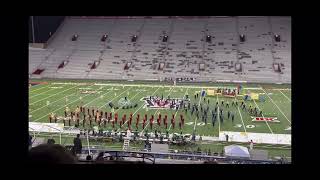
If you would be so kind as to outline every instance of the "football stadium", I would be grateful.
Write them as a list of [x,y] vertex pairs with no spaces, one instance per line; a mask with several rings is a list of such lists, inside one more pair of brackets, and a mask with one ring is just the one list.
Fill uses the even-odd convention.
[[31,16],[29,21],[29,152],[36,157],[40,150],[50,153],[50,148],[63,147],[73,161],[63,163],[95,164],[100,163],[193,164],[282,164],[291,163],[291,17],[280,16],[65,16],[49,17]]

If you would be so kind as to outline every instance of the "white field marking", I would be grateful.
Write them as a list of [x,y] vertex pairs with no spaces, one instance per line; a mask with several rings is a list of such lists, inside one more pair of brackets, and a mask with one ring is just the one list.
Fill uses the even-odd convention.
[[[265,121],[271,133],[274,134],[272,130],[267,121]],[[261,111],[259,107],[255,101],[253,98],[253,100],[254,102],[259,111]],[[263,119],[264,117],[264,115],[262,114]]]
[[[40,95],[48,92],[53,90],[57,90],[55,89],[51,89],[51,88],[47,90],[38,94],[31,96],[28,98],[30,99]],[[65,87],[64,85],[63,87]],[[73,85],[72,87],[74,87]],[[48,86],[48,88],[49,88],[49,87]]]
[[[188,88],[187,88],[185,93],[182,98],[187,94]],[[168,132],[169,131],[170,131],[172,124],[170,124]],[[176,111],[176,114],[175,112],[174,118],[175,118],[178,111]]]
[[[243,127],[245,131],[245,133],[247,133],[246,128],[244,124],[244,123],[240,110],[238,105],[237,108],[239,112],[243,126]],[[235,97],[235,99],[236,99],[236,98]]]
[[276,106],[278,109],[282,114],[289,122],[291,125],[291,122],[285,115],[282,111],[278,106],[267,93],[263,88],[262,89],[267,95],[274,105],[276,105]]
[[[91,103],[97,99],[100,98],[99,96],[95,98],[89,102],[84,105],[83,106],[83,107],[87,107],[87,105]],[[109,89],[111,90],[107,89],[108,92],[103,94],[104,95],[111,93],[114,89]],[[79,121],[79,123],[83,122],[83,119]],[[121,95],[120,93],[119,97]],[[117,97],[118,97],[118,96],[117,95]]]
[[[143,91],[140,91],[137,93],[132,97],[130,98],[134,99],[137,95],[141,93]],[[119,112],[118,111],[122,108],[120,108],[118,109],[113,113]],[[123,107],[123,106],[122,105],[122,107]]]
[[[144,105],[146,104],[143,104],[133,113],[133,117]],[[126,120],[116,132],[118,132],[121,128],[123,126],[129,121],[129,120],[130,119]],[[160,87],[158,87],[156,91],[154,91],[152,95],[150,96],[152,96],[158,91]]]
[[[150,122],[149,120],[145,127],[140,133],[141,134],[143,134],[144,131],[148,126]],[[171,92],[175,87],[176,86],[171,86],[171,88],[169,94],[167,95],[168,97],[171,93]],[[155,116],[156,114],[159,110],[159,109],[154,113]]]
[[[49,113],[46,115],[42,116],[42,117],[35,120],[33,122],[39,121],[41,119],[51,114]],[[77,99],[73,101],[65,105],[68,105],[77,101],[79,101],[79,99]],[[57,112],[56,111],[61,109],[65,107],[63,106],[53,111],[53,112]],[[91,94],[86,94],[88,95],[83,96],[83,98],[89,95]],[[89,87],[90,87],[90,86],[89,85]]]
[[59,94],[61,94],[61,93],[74,88],[78,86],[80,85],[78,85],[76,86],[74,86],[67,89],[59,92],[55,94],[51,95],[39,100],[34,102],[28,105],[32,105],[38,102],[53,96],[55,96]]
[[[115,99],[124,93],[131,89],[133,87],[131,87],[121,93],[117,96],[111,99],[110,101],[114,100]],[[97,109],[100,110],[103,106],[104,108],[105,104],[101,106]]]
[[[202,90],[200,92],[200,97],[199,101],[198,106],[200,106],[201,99],[202,95],[201,97],[201,92],[203,91],[203,87]],[[194,126],[193,130],[195,131],[196,123],[198,118],[196,117],[195,119]]]
[[[127,85],[119,84],[108,83],[104,84],[98,83],[94,83],[94,85],[102,86],[105,85],[114,86],[118,86],[122,87],[122,86],[126,87],[126,86],[143,87],[172,87],[172,85],[154,85],[138,84],[125,84]],[[222,88],[227,87],[229,88],[233,86],[202,86],[181,85],[179,86],[174,86],[177,88],[204,88],[202,89],[211,88]],[[242,89],[262,90],[261,89],[261,87],[246,87]],[[55,84],[80,84],[78,83],[52,83]],[[235,84],[234,86],[236,86]]]
[[285,95],[285,94],[280,91],[282,90],[277,90],[284,96],[291,102],[291,99]]
[[[64,97],[57,99],[57,100],[50,103],[51,105],[50,106],[52,106],[52,104],[54,104],[56,102],[61,100],[65,98],[66,97]],[[43,106],[30,112],[28,113],[32,113],[39,110],[40,109],[47,107],[48,106]],[[74,93],[67,95],[68,96],[72,96],[78,92],[74,92]],[[103,95],[107,94],[108,93],[104,93]],[[93,86],[92,84],[91,86],[87,86],[89,87]],[[98,98],[93,98],[95,99],[99,98],[97,97]]]
[[[51,83],[48,87],[48,85],[44,85],[43,87],[33,90],[29,91],[29,93],[32,93],[41,89],[51,87],[52,85]],[[32,89],[32,86],[31,87]]]
[[288,88],[286,89],[271,89],[274,90],[281,90],[286,91],[290,91],[292,90]]

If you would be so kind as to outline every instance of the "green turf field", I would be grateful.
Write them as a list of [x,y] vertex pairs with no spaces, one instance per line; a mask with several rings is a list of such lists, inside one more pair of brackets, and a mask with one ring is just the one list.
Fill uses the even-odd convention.
[[[210,111],[214,108],[217,101],[229,102],[231,106],[231,101],[236,100],[241,101],[243,97],[231,98],[223,97],[220,95],[212,97],[205,97],[206,101],[204,103],[204,98],[194,98],[194,94],[209,86],[218,87],[235,87],[237,84],[218,84],[214,83],[208,84],[192,84],[172,86],[167,84],[164,86],[157,83],[104,81],[84,80],[32,80],[29,82],[49,82],[46,84],[40,84],[29,87],[29,116],[31,121],[38,122],[49,122],[49,115],[52,111],[59,116],[64,116],[64,111],[66,106],[73,110],[78,106],[93,107],[98,108],[104,112],[110,112],[113,110],[106,104],[110,101],[121,108],[115,110],[112,114],[119,113],[119,120],[126,113],[128,121],[129,113],[133,113],[133,118],[132,129],[135,129],[135,116],[140,113],[140,123],[145,113],[150,118],[152,114],[155,116],[155,122],[153,126],[153,131],[156,129],[165,132],[166,130],[163,125],[159,127],[156,123],[156,119],[161,112],[162,118],[166,113],[168,116],[168,129],[170,133],[178,133],[191,134],[194,130],[198,135],[211,136],[218,136],[220,131],[251,132],[262,133],[289,134],[292,132],[286,129],[291,126],[291,89],[290,85],[276,85],[266,84],[262,85],[254,84],[245,84],[241,93],[248,91],[247,87],[255,87],[261,89],[250,89],[251,92],[262,93],[268,94],[265,102],[251,101],[245,101],[247,107],[251,106],[263,110],[263,117],[277,117],[280,122],[252,122],[249,113],[239,108],[230,106],[230,108],[220,106],[224,111],[224,119],[223,123],[216,122],[214,128],[211,123],[211,113],[208,113],[208,124],[206,125],[201,119],[197,119],[195,115],[191,115],[190,110],[186,113],[182,109],[178,111],[167,109],[155,109],[145,108],[145,102],[140,100],[144,97],[154,95],[175,98],[182,98],[186,95],[189,95],[191,103],[201,104],[206,109],[208,105]],[[138,107],[130,109],[122,109],[119,103],[126,96],[132,104],[137,103]],[[180,130],[178,124],[180,120],[180,113],[185,117],[185,126]],[[151,131],[149,122],[143,130],[141,122],[138,128],[139,132]],[[227,119],[227,110],[235,114],[235,118],[234,123]],[[174,129],[169,123],[172,114],[176,116],[176,125]],[[121,127],[117,123],[115,130],[124,130],[128,128],[127,123]],[[99,93],[91,94],[80,94],[85,90],[97,91]],[[112,129],[111,123],[102,128],[110,130]],[[72,82],[75,84],[53,84],[57,82],[60,83]],[[94,85],[93,82],[100,83],[105,85]],[[49,101],[49,105],[47,107],[47,101]],[[83,123],[80,121],[81,127]]]

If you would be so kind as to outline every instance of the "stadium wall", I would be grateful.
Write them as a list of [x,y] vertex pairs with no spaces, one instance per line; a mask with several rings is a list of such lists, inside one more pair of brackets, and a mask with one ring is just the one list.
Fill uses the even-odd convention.
[[51,36],[55,32],[63,20],[64,20],[65,16],[33,16],[34,34],[35,42],[34,42],[33,41],[32,34],[32,19],[30,15],[29,22],[29,43],[31,43],[31,42],[36,43],[46,43],[50,37],[50,33],[51,31]]

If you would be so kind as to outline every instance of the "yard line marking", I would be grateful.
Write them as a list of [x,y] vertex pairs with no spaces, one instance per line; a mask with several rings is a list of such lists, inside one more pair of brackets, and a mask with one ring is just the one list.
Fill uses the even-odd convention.
[[[140,133],[142,135],[144,131],[148,126],[150,122],[149,120],[145,127]],[[174,85],[172,88],[172,85],[168,95],[166,96],[169,96],[174,88]],[[161,109],[157,109],[157,111],[153,114],[156,115],[156,113]]]
[[[99,83],[95,83],[95,85],[99,85],[101,86],[105,85],[114,86],[122,86],[126,87],[129,86],[146,87],[172,87],[172,85],[154,85],[138,84],[127,84],[125,85],[121,84],[105,83],[106,84]],[[177,86],[174,87],[178,88],[188,88],[186,87],[192,88],[196,88],[194,89],[201,88],[205,89],[208,88],[217,88],[232,87],[230,86],[198,86],[184,85],[181,85]],[[244,87],[243,89],[260,90],[261,90],[261,87]],[[53,83],[56,84],[78,84],[76,83]]]
[[[141,93],[143,91],[140,91],[137,93],[132,97],[130,98],[134,99],[137,95]],[[114,113],[118,112],[120,109],[121,108],[117,109]],[[123,105],[122,107],[124,107]],[[144,90],[144,89],[143,88],[143,90]]]
[[[39,110],[40,109],[47,107],[48,106],[43,106],[30,112],[28,113],[30,114],[34,112]],[[62,97],[60,98],[55,101],[51,102],[51,105],[55,103],[56,102],[60,101],[66,97]],[[66,96],[70,96],[75,94],[78,92],[73,92],[75,93],[72,93]],[[104,93],[103,95],[107,94],[108,93]],[[93,86],[92,84],[91,86],[87,86],[89,87]],[[93,98],[95,99],[99,98],[97,97],[98,98]],[[104,87],[101,89],[102,90]]]
[[[87,107],[88,104],[92,103],[92,102],[97,100],[97,99],[101,97],[102,96],[99,96],[95,98],[87,103],[83,105],[83,107]],[[103,95],[103,96],[107,94],[108,94],[113,91],[113,89],[109,90],[107,88],[107,92],[101,95]],[[102,87],[102,89],[103,89],[103,88]]]
[[262,89],[272,102],[275,106],[276,104],[276,106],[282,114],[290,123],[291,126],[291,121],[289,120],[278,106],[267,93],[263,88]]
[[[84,107],[85,107],[92,102],[101,97],[99,97],[99,96],[95,98],[89,102],[84,105]],[[110,100],[112,100],[118,97],[122,94],[132,88],[129,88],[125,91],[124,91],[117,96],[112,99]],[[104,95],[109,93],[113,91],[114,90],[112,90],[108,91],[109,92],[102,94]],[[80,122],[79,120],[79,123],[83,122],[83,118]],[[104,106],[103,104],[99,109]],[[88,87],[94,86],[92,85]]]
[[[198,118],[196,117],[195,119],[194,126],[193,130],[195,131],[196,123]],[[200,106],[201,98],[201,92],[203,91],[203,87],[200,93],[200,97],[199,101],[198,106]]]
[[244,124],[244,123],[240,110],[239,106],[237,106],[237,108],[239,112],[243,126],[244,127],[245,133],[247,133],[246,128]]
[[[114,100],[115,99],[124,93],[131,89],[133,87],[131,87],[121,93],[117,96],[111,99],[110,101]],[[98,110],[99,110],[104,106],[106,105],[103,105],[99,107]]]
[[[54,90],[58,90],[56,89],[49,89],[43,92],[29,97],[29,99],[33,98],[40,95],[48,92]],[[67,85],[63,86],[64,87]],[[73,86],[72,85],[72,87],[73,87]]]
[[[41,89],[51,87],[52,85],[51,83],[48,87],[48,85],[44,85],[43,87],[33,90],[29,91],[29,93],[32,93]],[[32,89],[32,86],[31,87]]]
[[[38,121],[43,118],[51,114],[49,112],[47,115],[43,116],[42,117],[37,119],[31,122],[35,122]],[[77,99],[73,101],[65,105],[68,105],[77,101],[79,101],[79,99]],[[53,111],[54,112],[55,112],[60,109],[65,107],[63,106]],[[89,95],[91,94],[88,94],[83,97],[83,98]],[[93,86],[92,84],[91,86]],[[89,85],[89,87],[90,87],[90,86]]]
[[[87,103],[83,105],[83,107],[87,107],[87,105],[91,103],[101,97],[99,96],[93,99]],[[113,90],[114,89],[110,90],[107,89],[107,92],[101,95],[105,95],[111,93]],[[79,124],[83,122],[83,119],[79,121]],[[101,89],[102,90],[104,87]],[[91,86],[93,86],[92,84]],[[59,119],[58,121],[60,121]]]
[[[271,133],[274,134],[272,130],[267,121],[265,121]],[[261,111],[259,107],[255,101],[253,98],[253,100],[254,102],[259,111]],[[264,115],[262,114],[263,119],[264,117]]]
[[28,105],[32,105],[38,102],[53,96],[55,96],[59,94],[61,94],[61,93],[74,88],[78,87],[79,85],[75,86],[74,86],[67,89],[63,91],[61,91],[57,93],[44,98],[34,102]]
[[[185,97],[186,93],[187,95],[188,87],[187,90],[186,89],[185,93],[182,98]],[[168,132],[169,131],[170,131],[172,124],[170,124]],[[176,116],[176,115],[178,111],[177,110],[174,116],[175,118]]]
[[291,102],[291,99],[288,97],[283,93],[282,92],[281,90],[277,90],[284,96]]
[[[133,114],[133,116],[142,108],[145,104],[142,104]],[[129,120],[126,120],[124,124],[121,124],[123,125],[115,132],[118,132],[121,128],[121,127],[126,124]],[[153,96],[160,88],[159,86],[158,89],[155,91],[154,92],[151,96]]]

